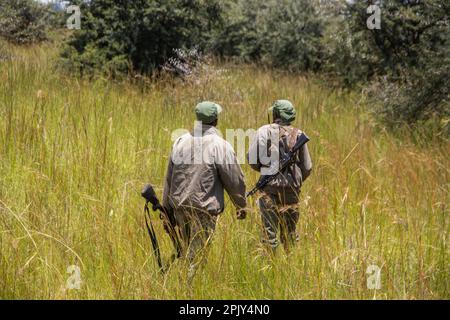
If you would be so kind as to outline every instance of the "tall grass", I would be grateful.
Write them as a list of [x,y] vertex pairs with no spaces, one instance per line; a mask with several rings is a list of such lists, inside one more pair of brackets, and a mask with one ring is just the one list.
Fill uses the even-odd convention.
[[[359,95],[332,90],[312,80],[249,66],[224,66],[225,72],[202,79],[197,83],[152,82],[146,85],[115,83],[102,79],[88,81],[61,74],[54,68],[57,51],[52,44],[23,49],[2,45],[13,58],[0,62],[0,298],[51,299],[174,299],[184,298],[313,299],[426,299],[449,298],[448,232],[449,228],[449,143],[422,143],[420,148],[406,132],[400,139],[377,128],[365,111],[364,101]],[[186,273],[181,262],[176,262],[165,277],[158,273],[144,226],[140,188],[150,180],[160,193],[171,146],[171,132],[178,128],[193,128],[193,106],[204,98],[216,101],[225,106],[218,128],[256,128],[267,122],[266,108],[278,97],[293,100],[300,114],[295,124],[311,135],[310,149],[314,163],[313,174],[303,187],[299,227],[300,244],[289,256],[280,249],[274,261],[266,257],[259,243],[260,221],[254,199],[250,203],[251,213],[245,221],[236,221],[230,200],[221,218],[205,264],[190,287],[186,283]],[[368,290],[366,269],[370,264],[381,267],[381,290]],[[67,289],[68,269],[71,264],[81,268],[81,289]],[[167,258],[172,248],[154,214],[163,253]],[[243,168],[249,187],[256,181],[257,175],[245,164]]]

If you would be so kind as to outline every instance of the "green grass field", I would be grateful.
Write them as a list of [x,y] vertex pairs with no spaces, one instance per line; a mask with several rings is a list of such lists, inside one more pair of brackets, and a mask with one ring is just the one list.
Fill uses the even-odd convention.
[[[13,58],[0,61],[0,299],[357,299],[448,299],[450,274],[448,239],[449,223],[450,146],[448,142],[424,141],[419,133],[392,134],[378,127],[368,113],[364,96],[330,89],[316,80],[247,66],[223,65],[200,77],[196,83],[165,81],[150,81],[145,84],[114,83],[105,79],[81,80],[56,70],[57,49],[54,44],[15,49],[2,43],[1,48]],[[310,134],[312,141],[309,145],[315,169],[302,190],[299,246],[288,256],[281,250],[274,261],[267,258],[259,243],[260,221],[254,199],[250,203],[251,212],[245,221],[237,221],[229,199],[209,251],[208,260],[189,287],[186,283],[186,271],[181,262],[176,262],[166,276],[159,275],[144,224],[140,191],[145,182],[152,182],[161,196],[164,176],[171,145],[171,131],[180,128],[192,128],[194,121],[193,108],[197,102],[207,99],[217,101],[225,107],[218,128],[257,128],[267,122],[266,109],[278,98],[291,99],[300,114],[295,124]],[[366,270],[371,264],[381,267],[381,290],[368,289]],[[80,289],[67,289],[70,265],[79,266],[82,283]],[[168,257],[173,248],[154,214],[164,256]],[[247,165],[242,165],[249,188],[256,182],[257,176]]]

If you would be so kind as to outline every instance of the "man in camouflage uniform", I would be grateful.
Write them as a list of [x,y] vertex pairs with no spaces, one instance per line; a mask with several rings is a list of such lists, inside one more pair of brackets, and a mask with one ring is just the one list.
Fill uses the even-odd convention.
[[[280,238],[286,249],[299,240],[296,229],[299,218],[298,205],[301,186],[311,173],[312,163],[306,143],[298,152],[293,163],[284,171],[279,173],[276,179],[272,180],[262,191],[262,195],[258,200],[261,215],[263,231],[262,242],[274,250],[279,244],[277,235],[280,230]],[[295,144],[298,137],[302,132],[291,125],[296,116],[296,112],[291,102],[284,100],[277,100],[269,110],[273,117],[273,123],[264,126],[259,128],[249,148],[248,158],[252,169],[259,171],[263,175],[270,175],[279,171],[279,161],[272,161],[264,163],[261,158],[261,152],[270,155],[277,154],[277,160],[290,151]]]
[[185,134],[175,141],[170,157],[166,176],[163,199],[163,207],[172,208],[178,225],[180,229],[183,243],[183,252],[190,265],[190,275],[192,276],[203,255],[201,253],[210,241],[215,228],[218,215],[224,211],[224,188],[237,209],[237,219],[244,219],[246,214],[245,210],[246,204],[244,176],[233,149],[231,145],[220,137],[216,128],[219,114],[222,110],[221,106],[212,102],[202,102],[196,106],[195,111],[197,120],[193,132]]

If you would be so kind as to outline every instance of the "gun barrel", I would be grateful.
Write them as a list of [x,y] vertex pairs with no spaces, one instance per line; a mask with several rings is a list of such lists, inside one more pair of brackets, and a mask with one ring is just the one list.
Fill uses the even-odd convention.
[[256,193],[258,189],[257,188],[253,188],[251,191],[247,192],[246,197],[247,198],[251,196]]

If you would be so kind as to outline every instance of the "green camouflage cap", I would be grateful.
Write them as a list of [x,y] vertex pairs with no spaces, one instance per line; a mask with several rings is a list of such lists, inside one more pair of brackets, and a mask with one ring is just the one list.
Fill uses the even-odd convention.
[[223,112],[222,111],[222,107],[220,105],[213,102],[207,101],[205,101],[200,103],[195,107],[195,111],[197,119],[197,120],[207,124],[213,123],[218,117],[219,113]]
[[291,102],[287,100],[278,100],[269,108],[268,112],[273,112],[275,111],[278,117],[284,122],[290,123],[291,122],[295,120],[296,116],[296,112]]

